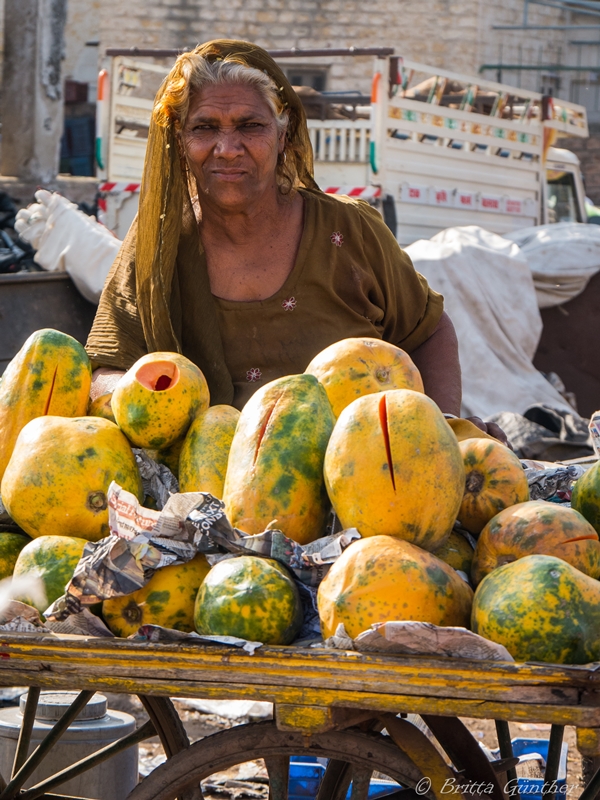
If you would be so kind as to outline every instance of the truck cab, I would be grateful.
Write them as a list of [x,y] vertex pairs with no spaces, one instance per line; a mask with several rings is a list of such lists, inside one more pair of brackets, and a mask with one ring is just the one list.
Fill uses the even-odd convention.
[[585,191],[578,157],[570,151],[565,149],[552,147],[549,151],[545,167],[545,187],[543,209],[543,224],[567,222],[587,222],[587,215],[585,209]]

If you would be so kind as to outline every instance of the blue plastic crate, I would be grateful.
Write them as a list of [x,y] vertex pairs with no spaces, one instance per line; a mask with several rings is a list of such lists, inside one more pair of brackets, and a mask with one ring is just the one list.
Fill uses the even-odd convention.
[[[290,758],[289,779],[289,800],[315,800],[325,769],[328,760],[311,757],[299,756]],[[384,780],[372,779],[369,791],[369,800],[377,800],[385,797],[400,788],[396,783]],[[346,800],[350,800],[351,790],[349,789]]]
[[[328,760],[305,756],[298,756],[290,758],[289,800],[314,800]],[[520,756],[537,753],[542,757],[544,768],[547,760],[549,744],[547,739],[514,738],[512,741],[513,755]],[[543,779],[519,777],[518,782],[522,800],[544,800]],[[372,800],[382,799],[400,788],[398,784],[387,781],[372,779],[368,797]],[[568,744],[563,741],[561,751],[557,781],[557,797],[563,796],[567,777]],[[500,758],[499,751],[493,751],[494,757]],[[346,800],[350,800],[350,789]]]
[[[543,739],[516,738],[512,740],[513,756],[521,756],[536,753],[542,757],[544,769],[548,756],[549,740]],[[544,783],[543,778],[533,778],[519,777],[518,782],[521,800],[544,800],[548,793],[550,787],[543,793]],[[567,777],[568,744],[563,741],[556,784],[556,797],[564,796]],[[494,756],[500,758],[499,751],[493,751]]]

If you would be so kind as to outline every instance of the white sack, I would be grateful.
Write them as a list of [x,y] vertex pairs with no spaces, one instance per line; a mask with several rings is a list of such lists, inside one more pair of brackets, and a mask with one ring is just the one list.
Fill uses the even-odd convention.
[[78,289],[87,300],[97,304],[110,268],[122,243],[105,227],[79,210],[77,206],[58,194],[39,189],[35,196],[38,202],[18,212],[15,227],[20,236],[37,250],[34,259],[42,268],[51,271],[67,271]]
[[589,281],[600,269],[600,225],[566,222],[522,229],[506,234],[505,238],[517,243],[526,257],[533,275],[534,283],[540,309],[562,304],[575,297],[583,291]]
[[463,416],[477,415],[484,418],[501,411],[512,411],[521,414],[534,403],[543,403],[555,408],[571,409],[562,397],[531,363],[541,335],[542,323],[529,265],[515,243],[475,226],[446,229],[429,240],[419,240],[406,248],[417,270],[425,276],[432,288],[444,295],[445,308],[452,320],[457,332],[463,381]]

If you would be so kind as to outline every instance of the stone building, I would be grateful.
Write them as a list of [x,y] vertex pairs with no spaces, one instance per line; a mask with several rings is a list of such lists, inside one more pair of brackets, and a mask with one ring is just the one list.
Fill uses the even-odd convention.
[[[600,138],[596,138],[600,115],[600,3],[584,0],[505,0],[497,4],[483,0],[333,0],[127,0],[68,0],[63,77],[88,86],[88,100],[95,96],[95,67],[107,47],[186,48],[215,37],[244,38],[271,49],[391,46],[404,57],[443,68],[548,93],[586,105],[594,136],[587,144],[573,143],[580,151],[588,177],[588,190],[600,201],[600,165],[596,168],[596,152],[600,152]],[[285,59],[285,67],[294,81],[330,91],[356,90],[369,92],[373,62],[367,58],[346,59],[324,57],[309,59]]]
[[[572,140],[564,143],[580,155],[589,195],[600,203],[600,19],[600,3],[559,0],[551,4],[532,0],[502,0],[501,4],[482,0],[292,0],[228,0],[227,4],[204,0],[105,0],[99,9],[99,36],[101,52],[107,47],[150,47],[183,48],[217,37],[243,38],[272,49],[389,46],[407,58],[439,67],[550,94],[586,105],[592,134],[588,141]],[[369,92],[372,61],[366,59],[317,58],[308,60],[286,59],[288,74],[297,81],[332,91],[353,89]],[[73,4],[90,0],[69,0]]]

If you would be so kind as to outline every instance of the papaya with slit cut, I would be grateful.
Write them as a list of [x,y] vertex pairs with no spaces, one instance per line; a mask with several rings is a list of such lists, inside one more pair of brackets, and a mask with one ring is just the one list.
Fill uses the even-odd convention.
[[423,382],[419,371],[407,353],[391,343],[378,339],[366,337],[345,338],[334,343],[319,353],[310,363],[305,372],[314,375],[324,386],[336,417],[340,415],[341,411],[354,400],[361,396],[393,389],[409,389],[424,392]]
[[323,458],[335,420],[325,389],[313,375],[284,376],[259,388],[242,409],[230,449],[223,495],[227,516],[233,525],[250,534],[259,534],[269,526],[281,530],[285,535],[303,545],[323,535],[329,508],[323,475]]
[[481,532],[474,553],[471,575],[475,586],[479,584],[487,574],[504,565],[533,554],[554,556],[563,559],[592,578],[600,578],[600,542],[598,534],[590,523],[574,509],[546,501],[539,500],[520,503],[505,509],[491,519]]
[[403,388],[359,397],[341,412],[329,442],[324,461],[324,472],[327,491],[343,528],[356,527],[363,537],[382,535],[396,536],[428,550],[436,550],[449,535],[459,510],[465,487],[465,471],[457,439],[437,405],[422,393]]
[[209,407],[209,390],[205,377],[199,368],[183,355],[169,352],[154,352],[142,357],[121,377],[114,390],[111,405],[118,426],[135,446],[163,450],[184,436],[195,417]]
[[27,423],[40,416],[51,415],[70,417],[80,416],[86,413],[91,383],[91,364],[83,346],[72,337],[54,329],[41,329],[32,334],[6,368],[0,383],[0,476],[1,480],[20,432]]

